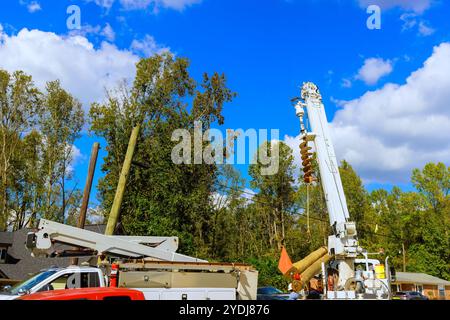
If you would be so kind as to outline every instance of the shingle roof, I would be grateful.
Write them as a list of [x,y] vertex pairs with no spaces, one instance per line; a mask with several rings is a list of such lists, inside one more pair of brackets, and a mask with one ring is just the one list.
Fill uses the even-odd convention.
[[[9,232],[9,237],[12,238],[12,245],[8,250],[8,254],[12,259],[17,261],[17,263],[0,264],[0,275],[1,275],[10,279],[21,280],[28,278],[30,274],[36,273],[43,269],[45,269],[53,266],[60,267],[64,267],[69,266],[71,262],[71,258],[38,258],[32,257],[30,251],[25,246],[27,234],[30,230],[28,229],[23,229],[15,232]],[[104,233],[106,226],[104,225],[89,225],[84,228],[93,232]],[[56,245],[58,250],[68,249],[71,246],[63,245]],[[80,264],[89,260],[89,258],[84,258],[79,258]]]
[[423,273],[419,273],[401,272],[397,272],[396,275],[396,280],[395,282],[423,284],[436,285],[450,285],[450,281],[445,280]]
[[10,232],[0,232],[0,244],[2,244],[11,245],[13,241],[13,234]]

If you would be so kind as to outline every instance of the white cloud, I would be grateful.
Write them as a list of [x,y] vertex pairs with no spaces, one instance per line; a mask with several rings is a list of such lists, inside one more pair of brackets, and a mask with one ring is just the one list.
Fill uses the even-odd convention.
[[95,35],[104,37],[106,39],[111,42],[114,42],[116,36],[115,32],[109,23],[106,23],[104,27],[102,27],[99,25],[93,26],[89,24],[84,25],[79,29],[74,29],[69,32],[70,37],[71,36],[80,36],[85,37],[89,35]]
[[432,35],[435,31],[435,29],[431,27],[427,21],[420,18],[419,17],[416,13],[405,13],[400,16],[400,18],[403,22],[402,31],[405,31],[413,29],[417,27],[418,33],[419,35],[424,36],[428,36]]
[[80,36],[85,37],[92,34],[97,35],[101,33],[102,29],[100,25],[93,26],[89,24],[86,24],[82,26],[81,25],[80,29],[74,29],[69,32],[69,36]]
[[156,53],[160,53],[170,51],[170,49],[168,48],[162,47],[156,43],[155,38],[149,35],[147,35],[141,40],[136,40],[136,39],[132,41],[131,48],[134,52],[141,54],[142,54],[146,57],[153,55]]
[[413,28],[417,25],[418,21],[417,20],[417,14],[413,13],[405,13],[400,16],[400,20],[404,21],[403,22],[402,31],[409,30]]
[[389,60],[384,60],[380,58],[370,58],[365,60],[364,65],[360,69],[357,74],[356,78],[363,81],[369,85],[374,85],[383,77],[391,73],[393,70],[392,62]]
[[[178,10],[181,11],[187,7],[199,3],[203,0],[119,0],[122,7],[126,10],[133,10],[147,9],[152,6],[156,10],[161,7],[165,8]],[[96,4],[109,10],[113,5],[115,1],[113,0],[95,0]]]
[[28,12],[32,13],[42,10],[42,9],[39,3],[35,1],[32,2],[27,5]]
[[256,194],[257,193],[253,190],[248,188],[245,188],[242,194],[242,197],[248,200],[252,200]]
[[107,9],[110,9],[112,6],[115,0],[95,0],[95,3],[99,6],[103,7]]
[[28,11],[31,13],[35,13],[36,12],[42,10],[40,3],[37,1],[20,0],[19,2],[22,6],[26,6]]
[[343,80],[342,78],[341,86],[345,88],[351,88],[352,86],[352,81],[350,79],[344,78]]
[[[170,8],[178,10],[182,10],[187,7],[192,5],[195,4],[201,3],[202,0],[157,0],[159,1],[155,1],[160,4],[159,5],[164,7],[166,8]],[[124,1],[126,0],[121,0]]]
[[435,29],[429,26],[426,22],[422,21],[419,24],[419,34],[423,36],[428,36],[434,34],[435,30]]
[[38,86],[43,89],[47,81],[60,79],[63,87],[80,99],[85,107],[95,101],[99,101],[104,98],[105,88],[113,88],[121,81],[125,79],[131,82],[135,72],[135,63],[139,60],[138,56],[127,50],[121,50],[111,44],[103,42],[98,49],[83,36],[73,36],[63,37],[50,32],[35,30],[22,29],[17,35],[10,36],[4,33],[0,33],[0,67],[9,71],[22,70],[31,75]]
[[66,173],[70,175],[74,173],[75,171],[75,166],[81,162],[85,161],[87,157],[83,154],[79,148],[74,145],[72,145],[68,147],[67,151],[70,152],[71,158],[71,160],[69,164],[66,169]]
[[[432,56],[425,62],[423,67],[411,74],[403,85],[389,84],[378,90],[368,92],[356,99],[346,102],[342,102],[342,108],[337,111],[331,125],[332,140],[339,160],[345,159],[350,162],[366,183],[405,183],[409,181],[412,169],[422,167],[429,162],[443,162],[450,166],[450,89],[450,43],[444,43],[434,49]],[[286,143],[298,151],[298,138],[289,137],[285,138]],[[294,152],[298,164],[299,163],[298,152]]]
[[145,9],[151,4],[156,2],[152,0],[120,0],[121,5],[127,10],[134,10],[141,9]]
[[361,7],[366,8],[370,5],[379,5],[383,9],[390,9],[396,7],[409,11],[413,11],[417,13],[421,14],[431,7],[433,0],[358,0]]
[[106,23],[106,24],[101,33],[105,38],[112,42],[115,40],[115,33],[113,29],[109,23]]

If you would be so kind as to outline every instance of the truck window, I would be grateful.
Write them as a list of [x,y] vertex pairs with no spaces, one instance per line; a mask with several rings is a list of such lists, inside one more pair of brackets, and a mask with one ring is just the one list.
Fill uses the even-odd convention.
[[12,287],[9,291],[11,294],[16,295],[20,293],[18,292],[25,292],[29,290],[30,290],[41,282],[48,278],[52,276],[52,275],[57,272],[53,270],[49,271],[44,271],[37,274],[33,276],[27,280],[16,285]]
[[39,292],[45,291],[56,290],[62,290],[72,288],[76,288],[76,282],[77,274],[73,273],[69,273],[61,276],[57,278],[50,283],[46,285],[39,290]]
[[81,279],[80,288],[86,288],[99,287],[100,285],[99,276],[97,272],[83,272],[85,273],[81,273]]

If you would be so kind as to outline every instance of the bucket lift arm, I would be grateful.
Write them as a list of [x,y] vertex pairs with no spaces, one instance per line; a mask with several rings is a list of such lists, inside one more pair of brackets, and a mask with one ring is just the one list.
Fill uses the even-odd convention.
[[178,248],[178,237],[140,237],[118,236],[109,236],[43,219],[41,219],[38,227],[38,231],[28,233],[26,247],[31,250],[33,256],[49,256],[55,253],[55,244],[60,243],[72,246],[90,249],[100,254],[102,253],[115,256],[131,258],[152,258],[156,260],[179,262],[206,262],[206,261],[180,254],[175,252]]

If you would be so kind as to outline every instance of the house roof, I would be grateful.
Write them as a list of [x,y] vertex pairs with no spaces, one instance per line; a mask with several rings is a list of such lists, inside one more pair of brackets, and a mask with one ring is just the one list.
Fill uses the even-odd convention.
[[410,283],[430,285],[446,285],[446,286],[450,285],[450,281],[449,281],[442,279],[423,273],[400,272],[396,272],[396,283]]
[[13,234],[10,232],[0,232],[0,244],[5,245],[11,245],[13,241]]
[[[12,263],[0,264],[0,276],[8,278],[8,279],[21,280],[28,278],[30,274],[36,273],[43,269],[51,267],[68,267],[71,263],[71,258],[42,258],[32,257],[30,252],[25,246],[27,234],[31,229],[22,229],[14,232],[8,232],[5,238],[8,237],[12,238],[11,245],[7,252],[14,262]],[[84,228],[97,233],[104,233],[106,226],[104,225],[89,225]],[[57,250],[62,250],[71,248],[70,246],[59,244],[55,245]],[[80,264],[89,260],[89,257],[80,257],[79,262]]]

